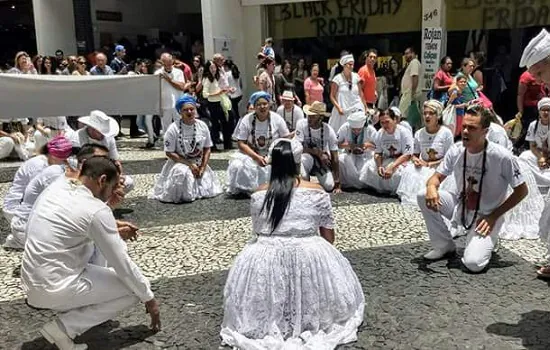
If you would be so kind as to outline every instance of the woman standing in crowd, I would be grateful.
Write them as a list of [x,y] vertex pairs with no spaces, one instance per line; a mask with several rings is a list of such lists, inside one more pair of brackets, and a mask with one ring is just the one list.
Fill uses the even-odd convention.
[[311,105],[315,101],[320,102],[324,102],[323,93],[324,95],[324,81],[322,77],[319,77],[319,65],[316,63],[311,66],[311,76],[305,79],[304,86],[305,104]]
[[237,66],[234,62],[230,60],[226,60],[224,63],[224,68],[227,74],[230,91],[229,96],[231,100],[232,107],[233,121],[233,128],[235,127],[239,119],[240,119],[239,104],[242,99],[243,94],[242,89],[242,83],[239,70]]
[[467,104],[464,97],[463,92],[467,88],[467,84],[468,78],[460,72],[455,79],[455,83],[450,87],[448,92],[449,96],[447,103],[455,106],[455,113],[456,117],[455,130],[454,134],[456,138],[460,138],[462,130],[462,122],[464,117],[465,111]]
[[343,188],[351,188],[360,189],[366,186],[360,180],[360,174],[366,171],[366,164],[373,156],[375,147],[374,140],[376,134],[376,130],[373,126],[366,123],[367,119],[364,112],[360,111],[351,114],[348,118],[347,122],[341,127],[337,134],[339,147],[344,152],[339,155],[340,171],[340,179]]
[[432,98],[441,102],[445,103],[449,97],[448,91],[453,84],[453,78],[451,72],[453,64],[452,59],[448,56],[446,56],[441,59],[439,71],[434,76],[432,91],[433,89],[433,94]]
[[475,100],[479,98],[478,92],[477,91],[479,86],[475,79],[473,78],[472,73],[475,67],[475,61],[469,58],[463,58],[461,72],[466,78],[466,85],[462,92],[463,97],[465,102],[469,102]]
[[293,83],[295,87],[295,92],[297,96],[300,101],[305,101],[304,84],[309,75],[309,73],[306,67],[304,58],[299,58],[298,60],[297,67],[293,70],[292,74],[294,79]]
[[331,83],[330,99],[334,106],[330,118],[329,123],[333,130],[339,130],[342,125],[347,121],[347,117],[352,113],[358,110],[364,111],[363,99],[362,95],[363,91],[360,87],[360,78],[358,74],[354,72],[354,60],[353,55],[349,54],[343,56],[339,62],[342,68],[338,69],[336,75]]
[[381,193],[395,194],[399,185],[403,172],[409,166],[409,161],[414,151],[414,142],[412,133],[406,128],[398,124],[397,115],[391,110],[387,110],[381,113],[380,118],[381,129],[377,131],[375,138],[375,157],[367,163],[367,171],[361,174],[361,181]]
[[32,64],[30,60],[30,56],[25,52],[23,51],[19,51],[15,56],[14,63],[14,67],[7,72],[10,74],[34,74]]
[[235,154],[229,163],[227,171],[227,184],[229,194],[233,195],[242,194],[249,195],[253,192],[261,185],[268,181],[271,167],[268,165],[266,157],[270,146],[273,140],[283,137],[288,137],[290,133],[283,118],[276,113],[270,111],[271,99],[272,95],[264,91],[260,91],[255,93],[250,97],[249,104],[254,106],[254,112],[248,114],[242,118],[235,131],[235,137],[238,143],[239,152]]
[[40,70],[40,74],[45,75],[56,75],[55,59],[51,57],[47,56],[43,59],[42,67],[41,65]]
[[44,60],[44,57],[40,55],[37,55],[33,57],[32,62],[32,68],[35,72],[35,74],[42,74],[41,72],[41,68],[43,64]]
[[232,148],[231,138],[232,130],[231,124],[224,112],[221,103],[221,96],[226,93],[226,90],[220,88],[218,83],[220,76],[219,68],[213,61],[207,61],[205,65],[204,77],[202,83],[203,87],[202,92],[203,97],[208,100],[208,107],[210,114],[210,119],[212,126],[210,131],[213,144],[213,150],[217,149],[215,145],[220,142],[219,137],[220,131],[220,127],[223,135],[224,150],[228,150]]
[[[153,115],[138,115],[136,119],[136,123],[139,129],[144,130],[147,134],[148,140],[144,148],[149,149],[153,148],[158,138],[155,134],[153,123]],[[151,70],[151,62],[148,60],[144,60],[138,59],[135,64],[134,73],[136,75],[146,75],[150,74]]]
[[274,141],[269,153],[269,161],[273,170],[268,184],[262,186],[251,196],[251,211],[253,231],[257,236],[236,258],[230,271],[224,289],[224,316],[220,334],[224,344],[239,349],[334,349],[339,345],[357,340],[357,330],[363,321],[365,302],[362,287],[348,260],[332,245],[334,241],[334,222],[330,197],[320,186],[300,179],[301,144],[294,140],[283,139]]
[[275,69],[275,62],[271,57],[266,57],[260,65],[260,69],[263,69],[262,73],[259,76],[259,89],[265,92],[270,95],[270,110],[275,111],[277,107],[275,91],[276,88],[275,83],[274,71]]
[[175,108],[182,118],[171,124],[164,136],[164,150],[168,159],[156,181],[151,198],[164,202],[174,203],[191,202],[197,199],[213,197],[223,193],[215,172],[208,165],[210,158],[210,150],[213,145],[207,125],[203,122],[196,119],[197,113],[196,108],[197,104],[195,98],[185,93],[176,103]]
[[389,62],[388,87],[388,96],[389,102],[391,106],[398,106],[399,104],[400,89],[401,85],[401,81],[403,74],[401,70],[399,62],[394,58],[392,57]]
[[85,76],[90,75],[89,71],[86,70],[86,61],[85,57],[81,56],[80,55],[77,59],[77,64],[76,68],[72,73],[72,75],[79,76]]
[[276,88],[275,92],[277,103],[278,105],[282,104],[281,96],[285,90],[291,90],[296,96],[296,91],[295,89],[293,72],[291,62],[285,59],[282,66],[282,70],[281,74],[275,75]]
[[204,71],[204,67],[203,63],[202,58],[199,54],[193,58],[193,63],[191,67],[192,73],[192,80],[195,84],[195,92],[199,97],[202,89],[202,82]]
[[407,205],[418,206],[417,201],[417,193],[426,187],[426,181],[431,177],[449,149],[454,144],[454,137],[451,131],[447,128],[442,126],[442,120],[443,104],[437,100],[429,100],[424,103],[423,116],[425,126],[416,132],[414,138],[414,154],[411,159],[414,166],[409,166],[404,169],[396,194],[400,197],[402,204]]
[[485,54],[482,52],[476,52],[473,54],[474,64],[475,62],[475,67],[471,74],[474,79],[478,85],[478,89],[479,91],[483,90],[484,84],[484,79],[483,70],[485,63],[486,59],[485,58]]

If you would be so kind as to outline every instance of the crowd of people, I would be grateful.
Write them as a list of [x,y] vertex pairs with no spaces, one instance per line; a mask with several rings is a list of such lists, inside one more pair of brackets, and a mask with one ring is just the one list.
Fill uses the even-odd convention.
[[[224,291],[224,317],[220,333],[223,343],[238,349],[307,348],[331,349],[357,339],[357,330],[364,318],[365,298],[360,283],[348,260],[332,246],[335,238],[333,213],[329,193],[368,188],[384,195],[398,195],[404,205],[419,209],[425,221],[432,248],[423,258],[436,261],[456,252],[454,236],[467,235],[462,263],[467,271],[476,273],[486,270],[500,238],[546,238],[550,225],[546,214],[550,209],[542,194],[549,186],[548,158],[550,97],[537,98],[537,117],[527,126],[528,149],[514,156],[514,142],[493,109],[479,101],[479,87],[471,90],[473,98],[456,105],[449,103],[471,80],[464,74],[434,85],[434,94],[420,105],[421,65],[411,47],[404,52],[408,64],[401,80],[399,101],[380,110],[377,104],[381,96],[372,87],[376,50],[367,50],[365,66],[356,74],[354,56],[344,51],[330,81],[331,112],[316,84],[323,84],[303,73],[304,103],[298,94],[299,88],[287,81],[278,94],[271,40],[265,40],[255,81],[258,90],[249,97],[246,115],[240,117],[232,101],[238,79],[237,68],[227,69],[223,55],[216,54],[204,67],[196,84],[174,65],[172,54],[163,53],[157,73],[162,76],[162,133],[166,160],[149,198],[170,203],[182,203],[220,195],[224,190],[230,195],[250,196],[253,233],[257,236],[237,257],[228,275]],[[41,147],[21,165],[3,202],[3,212],[12,229],[4,247],[23,250],[21,279],[30,306],[57,310],[58,316],[40,330],[42,335],[61,349],[87,349],[86,344],[73,344],[74,337],[109,319],[140,300],[145,303],[154,331],[161,328],[159,305],[148,282],[128,255],[125,241],[136,239],[138,228],[131,223],[115,220],[112,211],[132,188],[132,178],[124,173],[114,138],[120,131],[115,119],[98,110],[79,118],[82,129],[51,128]],[[550,35],[545,30],[527,46],[521,63],[537,81],[549,82]],[[211,152],[220,144],[230,150],[236,142],[237,148],[228,164],[225,190],[209,164]],[[463,109],[460,122],[448,123],[444,115],[449,105]],[[415,106],[421,111],[420,125],[406,122]],[[550,277],[550,265],[537,270],[541,277]],[[210,116],[203,119],[204,100]],[[283,76],[292,68],[283,66]]]

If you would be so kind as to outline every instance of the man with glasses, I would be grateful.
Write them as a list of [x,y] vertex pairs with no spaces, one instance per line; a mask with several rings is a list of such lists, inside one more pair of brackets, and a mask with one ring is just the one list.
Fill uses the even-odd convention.
[[[498,245],[498,235],[504,221],[504,214],[513,208],[527,196],[528,188],[516,159],[510,151],[486,139],[492,118],[489,112],[479,105],[467,109],[462,126],[462,143],[455,144],[446,154],[434,175],[428,180],[426,190],[418,194],[418,203],[425,221],[430,241],[433,249],[423,257],[428,260],[438,260],[454,252],[456,247],[448,227],[443,218],[454,219],[458,225],[462,225],[467,233],[467,241],[462,262],[470,272],[480,272],[486,268],[491,258],[492,253]],[[445,178],[453,174],[456,182],[456,191],[446,191],[438,189]],[[512,187],[513,191],[508,197],[507,186]]]

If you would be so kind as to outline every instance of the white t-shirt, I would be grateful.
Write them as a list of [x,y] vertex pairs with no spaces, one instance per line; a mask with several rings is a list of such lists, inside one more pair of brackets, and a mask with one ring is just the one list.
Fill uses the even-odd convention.
[[400,121],[399,125],[400,125],[406,128],[412,133],[413,133],[413,130],[411,126],[408,122],[409,121],[403,120],[401,121]]
[[537,148],[548,147],[549,142],[548,141],[548,136],[549,126],[543,124],[539,121],[535,120],[536,121],[531,122],[528,128],[527,134],[526,135],[525,140],[529,142],[535,142]]
[[412,155],[414,151],[414,141],[412,133],[406,128],[400,125],[396,125],[396,128],[393,134],[389,134],[383,129],[378,130],[375,139],[375,147],[376,145],[375,153],[382,154],[384,158],[390,157],[393,158],[404,154],[408,155]]
[[[243,117],[238,125],[238,129],[235,133],[236,139],[239,141],[245,141],[259,154],[263,156],[267,155],[271,142],[279,138],[287,137],[290,133],[286,124],[282,117],[274,112],[270,112],[270,116],[266,120],[262,122],[257,119],[255,112],[247,114]],[[256,127],[252,127],[254,123]]]
[[293,106],[293,110],[289,112],[285,111],[284,105],[280,105],[277,109],[276,113],[280,115],[285,121],[287,125],[288,129],[292,131],[296,129],[297,123],[301,120],[305,118],[304,114],[301,108],[295,105]]
[[59,116],[55,117],[39,118],[38,119],[37,121],[47,128],[52,128],[56,130],[61,130],[59,131],[65,130],[69,127],[65,116]]
[[[178,99],[182,96],[184,92],[175,88],[163,78],[161,80],[161,109],[170,109],[175,108],[175,104]],[[163,72],[168,74],[173,81],[185,83],[185,77],[183,71],[177,68],[173,67],[170,73],[168,73],[162,68],[155,72],[156,75],[161,75]]]
[[44,295],[61,297],[75,293],[70,288],[75,288],[96,248],[100,251],[125,286],[144,302],[150,300],[154,297],[148,281],[128,255],[125,244],[120,237],[112,211],[103,201],[94,197],[91,191],[79,181],[60,177],[39,196],[27,224],[27,240],[22,260],[21,277],[23,288],[27,293],[30,303],[38,307],[44,307],[42,299]]
[[[524,183],[524,178],[517,161],[513,154],[505,148],[492,142],[488,142],[485,168],[486,172],[483,179],[483,186],[481,190],[481,199],[479,212],[483,214],[488,214],[504,202],[507,197],[507,190],[508,186],[514,188]],[[465,148],[460,142],[451,147],[438,167],[437,172],[443,175],[449,176],[454,173],[458,191],[457,195],[463,192],[463,177]],[[476,154],[472,154],[468,153],[467,157],[466,172],[467,201],[469,210],[474,210],[480,190],[479,185],[481,178],[481,174],[483,159],[483,151]]]
[[[295,138],[303,144],[304,148],[312,148],[321,149],[325,152],[329,152],[338,151],[338,142],[336,134],[329,124],[322,122],[322,128],[316,129],[309,128],[308,119],[303,119],[297,124]],[[321,135],[321,130],[323,131],[323,135]]]
[[441,126],[436,134],[429,134],[424,127],[415,133],[414,142],[414,154],[420,154],[420,158],[425,161],[436,161],[443,158],[454,142],[454,137],[452,132],[448,128]]
[[12,213],[21,202],[23,198],[25,190],[30,181],[49,165],[46,155],[38,155],[24,162],[16,172],[13,182],[4,198],[3,210]]
[[[177,120],[170,125],[164,137],[164,151],[170,153],[176,153],[187,159],[195,159],[199,164],[202,159],[204,148],[209,148],[213,146],[208,127],[202,120],[195,120],[194,125],[189,125]],[[180,133],[182,137],[180,140]]]
[[511,151],[513,148],[513,144],[510,139],[509,139],[505,129],[501,126],[495,123],[491,123],[488,132],[486,136],[487,140],[500,145],[507,149]]
[[113,160],[119,160],[120,158],[117,147],[116,142],[114,137],[105,137],[101,140],[97,140],[90,137],[87,131],[87,127],[85,127],[80,129],[71,136],[71,141],[74,147],[81,147],[87,144],[97,144],[105,146],[109,151],[109,157]]
[[227,72],[226,73],[228,80],[229,87],[236,89],[233,93],[229,93],[230,98],[232,99],[237,98],[243,95],[242,89],[241,88],[240,77],[236,79],[234,78],[233,74],[231,71]]
[[356,137],[354,136],[348,122],[345,122],[340,128],[337,133],[338,143],[343,143],[345,142],[358,145],[363,144],[366,142],[369,142],[374,144],[377,131],[372,125],[365,125],[362,131],[362,136],[361,134]]
[[418,59],[414,58],[408,65],[405,70],[402,80],[401,85],[401,93],[405,94],[406,93],[410,93],[412,90],[412,77],[417,76],[419,80],[417,87],[415,91],[417,94],[422,91],[423,86],[421,82],[423,74],[423,69],[421,64]]

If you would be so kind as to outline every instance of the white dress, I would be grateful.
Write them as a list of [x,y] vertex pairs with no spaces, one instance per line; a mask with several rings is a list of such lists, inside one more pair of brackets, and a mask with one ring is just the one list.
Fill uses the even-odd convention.
[[43,170],[48,166],[48,158],[44,155],[38,155],[24,162],[16,172],[13,182],[4,198],[3,207],[4,215],[8,222],[10,222],[15,212],[16,208],[20,205],[24,195],[25,190],[30,181]]
[[[436,134],[429,134],[424,127],[417,131],[414,138],[414,153],[419,155],[421,159],[427,162],[433,162],[442,159],[454,142],[454,138],[452,133],[448,128],[440,127]],[[435,168],[431,167],[417,167],[411,163],[405,169],[402,174],[401,180],[397,190],[397,194],[400,198],[402,204],[416,207],[418,206],[417,199],[418,192],[425,189],[427,180],[435,173]]]
[[[375,139],[375,154],[382,154],[383,158],[382,165],[385,167],[396,160],[400,156],[404,154],[412,155],[414,150],[414,141],[412,133],[408,129],[398,124],[393,134],[389,134],[383,129],[378,130]],[[376,160],[373,158],[367,162],[366,171],[359,176],[361,181],[381,193],[386,193],[395,194],[399,185],[403,171],[408,167],[411,166],[409,162],[404,163],[394,170],[393,174],[390,179],[385,179],[379,176]]]
[[321,190],[302,188],[296,188],[286,213],[277,229],[272,234],[266,215],[260,213],[266,192],[262,191],[253,194],[251,200],[251,212],[254,233],[259,236],[248,244],[237,257],[229,273],[224,290],[224,316],[221,332],[223,342],[238,349],[333,349],[340,344],[357,340],[357,329],[363,321],[365,302],[362,287],[348,260],[332,245],[319,235],[319,227],[333,228],[334,224],[330,196]]
[[344,114],[341,115],[334,106],[329,120],[329,125],[336,131],[338,131],[342,125],[346,122],[349,115],[354,112],[359,110],[364,111],[364,106],[360,98],[359,83],[361,79],[357,73],[353,72],[352,75],[351,90],[350,87],[350,83],[344,78],[343,73],[341,73],[335,76],[332,82],[338,86],[337,97],[338,103],[343,110]]
[[[252,112],[241,119],[234,134],[238,141],[246,141],[249,146],[256,152],[262,156],[267,156],[271,142],[279,138],[288,136],[289,132],[286,123],[281,116],[274,112],[270,112],[269,118],[262,122],[258,120],[254,112]],[[227,173],[227,179],[228,193],[234,195],[241,193],[246,194],[251,194],[261,185],[268,182],[270,177],[270,166],[260,167],[258,163],[249,156],[241,152],[237,152],[229,162]]]
[[[369,149],[370,150],[365,150],[363,154],[355,154],[343,149],[339,155],[340,173],[340,181],[343,188],[355,188],[360,189],[366,186],[364,183],[360,181],[360,174],[365,173],[366,171],[366,164],[374,156],[374,151]],[[360,135],[357,136],[353,135],[348,123],[346,122],[338,131],[337,135],[339,144],[346,142],[350,144],[362,145],[366,142],[375,143],[374,139],[377,131],[372,125],[365,125]]]
[[[189,166],[181,163],[176,163],[170,159],[168,159],[156,181],[151,198],[164,202],[175,203],[190,202],[197,199],[214,197],[222,193],[222,189],[215,173],[208,165],[202,177],[198,179],[194,176]],[[165,144],[164,149],[166,153],[175,153],[196,164],[201,165],[203,154],[203,149],[212,147],[212,143],[209,130],[206,124],[198,119],[193,125],[186,125],[181,119],[172,123],[169,127],[164,136],[164,140]]]
[[[532,171],[537,183],[541,187],[550,187],[550,169],[541,169],[538,165],[538,160],[534,153],[530,150],[520,153],[519,159],[527,165]],[[548,151],[549,141],[548,143],[549,131],[549,126],[543,124],[539,121],[535,120],[529,125],[525,140],[531,143],[535,143],[538,149]]]

